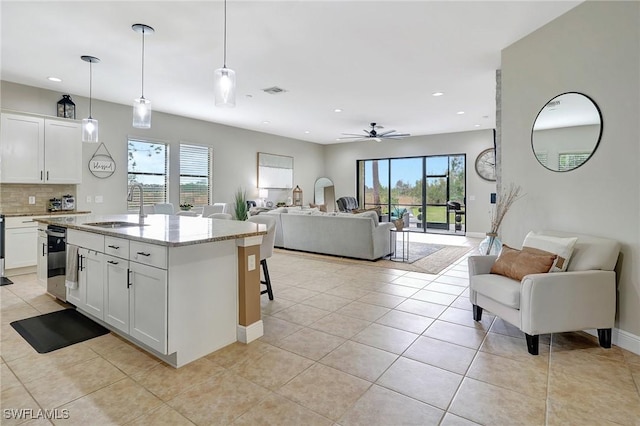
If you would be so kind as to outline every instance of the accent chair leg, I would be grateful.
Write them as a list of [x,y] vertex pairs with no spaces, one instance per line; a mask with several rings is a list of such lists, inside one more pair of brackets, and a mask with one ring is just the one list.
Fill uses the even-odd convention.
[[525,333],[527,344],[528,352],[532,355],[538,355],[539,353],[539,335],[533,335],[533,336]]
[[611,348],[612,333],[612,329],[610,328],[606,328],[608,329],[597,329],[599,341],[600,346],[604,348]]
[[483,308],[479,306],[474,304],[473,307],[473,319],[476,321],[481,321],[482,318]]
[[266,259],[262,259],[260,262],[262,267],[265,279],[264,281],[261,281],[261,283],[266,285],[266,290],[261,291],[261,295],[262,294],[268,293],[268,296],[270,300],[274,300],[273,292],[272,290],[270,278],[267,265]]

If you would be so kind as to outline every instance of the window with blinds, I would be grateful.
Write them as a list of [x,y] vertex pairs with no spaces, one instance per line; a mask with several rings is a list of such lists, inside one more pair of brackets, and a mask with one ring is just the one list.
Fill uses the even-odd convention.
[[[150,205],[167,202],[168,158],[168,148],[167,144],[159,142],[152,142],[140,140],[128,139],[128,184],[137,183],[142,184],[144,191],[144,201],[145,205]],[[139,205],[140,194],[137,190],[133,192],[133,199],[127,203],[127,207],[131,210],[136,209]]]
[[212,175],[213,151],[212,147],[187,144],[180,144],[180,204],[190,204],[194,206],[199,206],[211,204],[212,194]]
[[565,171],[572,170],[578,167],[584,163],[589,157],[591,153],[589,152],[581,152],[577,153],[559,153],[559,171]]

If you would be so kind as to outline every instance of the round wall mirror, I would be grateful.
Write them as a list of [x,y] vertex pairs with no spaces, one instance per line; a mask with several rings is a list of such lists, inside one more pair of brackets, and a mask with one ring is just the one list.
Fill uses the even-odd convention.
[[335,196],[334,183],[330,179],[325,177],[321,177],[316,180],[314,187],[314,203],[318,205],[324,204],[327,207],[327,211],[334,211],[335,201]]
[[602,115],[596,103],[586,95],[575,92],[568,92],[555,97],[545,104],[538,114],[533,125],[531,137],[532,148],[536,158],[541,165],[550,170],[564,172],[576,169],[588,161],[595,151],[600,141],[602,133]]

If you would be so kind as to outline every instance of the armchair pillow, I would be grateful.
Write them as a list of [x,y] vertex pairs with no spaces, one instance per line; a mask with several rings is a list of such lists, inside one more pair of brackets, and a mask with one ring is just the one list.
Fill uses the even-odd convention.
[[530,274],[545,273],[549,271],[557,257],[556,255],[551,253],[543,254],[536,253],[514,249],[504,244],[501,254],[491,268],[491,273],[505,276],[516,280],[521,281],[523,277]]
[[539,254],[555,254],[557,257],[549,272],[565,272],[577,241],[577,237],[568,237],[564,238],[538,234],[532,231],[526,235],[523,245],[523,251]]

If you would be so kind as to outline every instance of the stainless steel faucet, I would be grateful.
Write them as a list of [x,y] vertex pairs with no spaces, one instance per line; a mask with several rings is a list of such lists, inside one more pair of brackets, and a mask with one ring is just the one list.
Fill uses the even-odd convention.
[[134,183],[129,186],[129,190],[127,200],[131,202],[132,200],[133,202],[133,193],[135,188],[139,188],[140,194],[140,201],[139,218],[141,222],[145,216],[146,218],[146,214],[144,212],[144,192],[142,184]]

